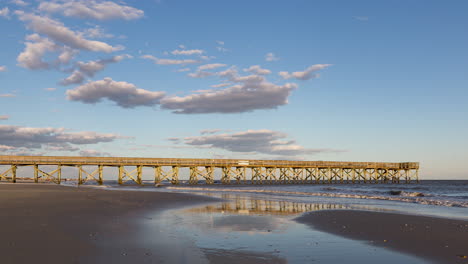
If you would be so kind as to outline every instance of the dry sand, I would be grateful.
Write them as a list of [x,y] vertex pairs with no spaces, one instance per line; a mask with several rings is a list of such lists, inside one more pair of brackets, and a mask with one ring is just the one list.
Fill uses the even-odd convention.
[[[63,264],[74,263],[94,263],[95,256],[106,259],[102,254],[112,254],[112,261],[106,263],[158,263],[159,256],[153,252],[149,253],[143,248],[122,247],[122,245],[132,245],[131,239],[136,226],[135,221],[144,217],[144,212],[161,210],[165,208],[183,206],[215,201],[211,198],[193,195],[169,193],[130,191],[107,191],[90,188],[80,188],[38,184],[0,184],[0,264],[33,263]],[[128,243],[112,243],[114,240]]]
[[454,220],[440,218],[400,214],[363,211],[343,210],[337,210],[335,211],[320,211],[307,214],[296,219],[299,222],[309,225],[318,230],[353,239],[366,241],[374,245],[421,257],[435,263],[468,263],[468,221]]

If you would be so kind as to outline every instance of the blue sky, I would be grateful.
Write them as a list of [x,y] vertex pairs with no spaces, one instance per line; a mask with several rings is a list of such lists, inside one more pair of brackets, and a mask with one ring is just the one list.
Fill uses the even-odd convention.
[[426,178],[466,178],[468,139],[468,68],[467,1],[176,1],[170,0],[112,1],[18,1],[2,0],[0,4],[0,29],[2,33],[0,55],[0,150],[4,154],[143,156],[148,157],[179,157],[378,161],[421,161],[421,175]]

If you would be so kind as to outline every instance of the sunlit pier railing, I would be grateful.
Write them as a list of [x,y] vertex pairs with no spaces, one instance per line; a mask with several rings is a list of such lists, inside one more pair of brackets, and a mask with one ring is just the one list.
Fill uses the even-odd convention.
[[[142,184],[143,168],[152,168],[154,172],[154,183],[158,184],[164,181],[168,181],[173,184],[179,184],[179,168],[189,168],[189,184],[198,184],[201,179],[207,184],[221,183],[226,184],[234,183],[239,184],[251,183],[256,184],[291,184],[320,183],[354,183],[359,182],[386,183],[390,182],[394,183],[418,181],[419,163],[415,162],[392,163],[388,162],[348,162],[326,161],[301,161],[267,160],[215,159],[189,159],[155,158],[109,157],[79,157],[45,156],[0,156],[0,165],[7,166],[6,170],[0,173],[0,179],[12,182],[17,182],[17,168],[23,166],[32,166],[34,170],[34,181],[39,182],[45,180],[60,183],[62,179],[62,166],[76,167],[78,171],[78,184],[82,184],[88,181],[95,181],[99,184],[103,184],[103,167],[118,167],[118,182],[122,184],[128,181],[132,181],[138,184]],[[46,172],[43,167],[57,166],[54,170]],[[96,170],[90,171],[85,170],[83,166],[87,168],[94,166]],[[135,168],[129,172],[128,167]],[[218,180],[215,175],[220,175]]]

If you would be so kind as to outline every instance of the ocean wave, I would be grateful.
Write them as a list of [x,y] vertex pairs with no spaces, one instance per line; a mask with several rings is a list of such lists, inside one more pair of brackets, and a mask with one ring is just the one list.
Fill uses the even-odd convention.
[[344,198],[365,199],[382,200],[393,201],[431,205],[454,207],[461,207],[468,208],[468,201],[445,200],[443,199],[428,198],[423,194],[419,192],[406,192],[402,191],[400,195],[394,195],[396,196],[389,195],[357,194],[349,193],[327,192],[306,192],[290,191],[268,190],[261,190],[225,188],[194,187],[182,187],[170,186],[166,189],[176,190],[195,191],[205,191],[228,192],[255,193],[275,194],[282,195],[292,195],[315,196],[323,197]]

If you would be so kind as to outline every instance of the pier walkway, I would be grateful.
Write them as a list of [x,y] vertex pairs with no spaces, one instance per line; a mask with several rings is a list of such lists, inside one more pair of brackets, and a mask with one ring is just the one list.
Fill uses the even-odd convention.
[[[29,177],[36,182],[47,181],[59,184],[62,180],[62,167],[77,167],[77,184],[83,184],[89,181],[96,181],[99,185],[104,183],[103,171],[104,167],[113,167],[119,169],[115,176],[120,185],[130,181],[143,185],[143,168],[151,168],[154,172],[154,184],[165,182],[180,184],[179,173],[181,168],[189,168],[188,184],[198,184],[202,182],[208,184],[220,183],[225,184],[309,184],[332,183],[394,183],[418,181],[419,162],[392,163],[386,162],[352,162],[316,161],[259,160],[219,159],[183,159],[161,158],[109,157],[80,157],[58,156],[0,156],[0,181],[16,182],[19,178],[16,171],[20,167],[29,166],[33,167],[34,177]],[[53,170],[46,172],[53,165]]]

